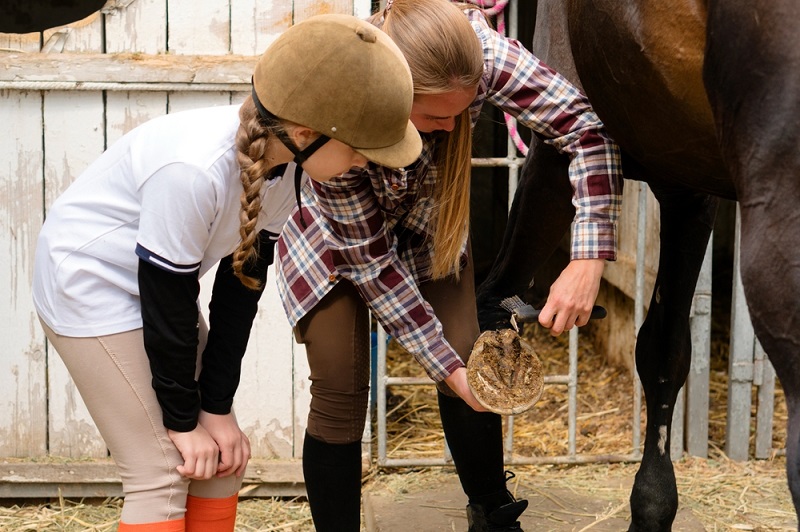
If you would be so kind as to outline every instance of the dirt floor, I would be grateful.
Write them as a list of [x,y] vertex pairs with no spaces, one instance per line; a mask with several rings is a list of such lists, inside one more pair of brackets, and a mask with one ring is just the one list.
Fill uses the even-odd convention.
[[[680,509],[672,530],[685,532],[746,530],[763,532],[798,530],[782,468],[783,460],[737,463],[726,461],[686,458],[674,464],[680,495]],[[513,468],[517,475],[509,487],[517,497],[527,499],[531,505],[521,518],[523,529],[529,531],[626,531],[630,523],[628,496],[638,464],[592,464],[576,466],[532,466]],[[365,530],[391,532],[407,530],[434,531],[466,530],[465,499],[458,486],[457,478],[452,471],[440,470],[381,475],[372,481],[365,494]]]
[[[709,459],[685,458],[675,463],[675,467],[680,496],[680,509],[673,530],[686,532],[709,531],[797,531],[797,523],[786,486],[783,459],[737,463],[719,457]],[[529,500],[530,506],[521,519],[524,531],[626,531],[630,517],[627,499],[637,464],[591,464],[576,466],[530,466],[513,468],[516,474],[509,487],[516,497]],[[466,530],[465,499],[458,486],[457,477],[450,467],[394,471],[373,471],[364,483],[364,532],[430,532]],[[0,529],[4,532],[54,531],[114,531],[119,518],[120,501],[57,501],[47,504],[0,507]],[[239,504],[237,531],[286,531],[309,532],[314,531],[307,503],[303,500],[243,499]]]
[[[581,490],[574,487],[544,486],[525,482],[516,486],[518,498],[528,500],[529,506],[519,519],[522,529],[532,531],[557,531],[561,532],[593,529],[599,532],[626,530],[629,525],[629,515],[626,494],[630,487],[628,482],[623,479],[600,481],[588,490]],[[365,493],[364,500],[365,527],[368,532],[416,530],[434,532],[466,530],[468,525],[465,513],[466,499],[454,474],[435,482],[416,484],[411,487],[395,490],[389,485],[377,485]],[[683,508],[676,517],[673,528],[677,532],[702,532],[706,529],[688,508]]]

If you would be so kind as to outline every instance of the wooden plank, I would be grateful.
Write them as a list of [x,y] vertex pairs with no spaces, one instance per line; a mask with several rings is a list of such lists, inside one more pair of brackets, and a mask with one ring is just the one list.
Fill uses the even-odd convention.
[[678,393],[674,407],[672,421],[670,437],[669,441],[670,447],[670,456],[672,461],[676,461],[681,459],[683,455],[685,447],[686,423],[686,386],[682,386]]
[[109,91],[106,95],[106,145],[110,146],[126,133],[137,126],[153,118],[166,114],[167,110],[167,97],[166,92],[124,91],[115,92]]
[[231,95],[231,104],[240,104],[244,102],[246,98],[251,94],[249,89],[246,91],[241,92],[239,91],[230,93]]
[[9,82],[39,81],[46,82],[64,81],[109,83],[118,82],[157,83],[192,83],[199,84],[236,83],[249,84],[257,58],[250,56],[198,56],[156,55],[122,53],[116,54],[79,53],[48,54],[44,53],[0,53],[0,81]]
[[[72,183],[85,168],[101,154],[105,146],[105,135],[103,127],[103,98],[100,92],[46,92],[44,98],[45,191],[45,208],[49,208],[50,204]],[[73,457],[85,456],[102,457],[108,453],[63,363],[52,346],[48,350],[49,402],[49,452],[54,455]]]
[[294,18],[293,22],[297,23],[315,15],[333,13],[354,14],[354,0],[294,0]]
[[[90,461],[56,463],[8,462],[0,464],[0,498],[35,498],[63,496],[72,498],[79,497],[109,497],[122,495],[120,478],[116,467],[111,460],[94,460]],[[261,460],[253,459],[248,463],[243,480],[242,496],[305,496],[305,490],[301,462],[297,460]]]
[[[138,54],[163,54],[166,50],[166,20],[167,8],[165,0],[137,0],[133,2],[124,0],[117,2],[108,2],[104,8],[105,18],[105,53],[121,53],[134,51]],[[110,146],[123,135],[135,127],[153,118],[167,113],[167,93],[163,91],[152,92],[138,91],[107,91],[106,96],[106,146]]]
[[756,340],[755,353],[756,374],[755,383],[758,387],[757,402],[755,448],[755,459],[771,459],[773,454],[773,420],[775,400],[775,370],[758,340]]
[[[635,285],[636,263],[635,255],[631,256],[624,255],[618,252],[617,260],[613,262],[606,262],[603,277],[608,283],[617,288],[626,296],[632,300],[635,298]],[[649,306],[650,299],[655,283],[656,271],[646,268],[645,275],[645,286],[644,290],[645,296],[645,309]]]
[[734,255],[733,287],[731,317],[731,336],[729,360],[729,381],[726,425],[725,452],[730,459],[741,461],[747,460],[749,452],[750,419],[754,347],[756,341],[745,298],[741,278],[739,251],[740,233],[740,214],[737,206],[736,229],[736,251]]
[[35,243],[43,218],[43,156],[41,140],[42,114],[41,93],[35,92],[0,91],[0,121],[11,129],[0,146],[0,157],[4,169],[0,177],[0,284],[3,303],[0,307],[0,328],[3,340],[3,350],[0,359],[0,456],[35,457],[45,455],[47,446],[46,373],[45,340],[32,304],[31,289]]
[[[97,92],[69,93],[63,92],[44,92],[45,208],[99,156],[105,148],[104,113],[103,93]],[[106,446],[57,351],[48,346],[49,415],[48,450],[50,454],[68,457],[107,457]],[[45,50],[62,31],[65,38],[60,38],[51,51],[73,53],[103,51],[103,16],[98,12],[78,22],[43,32]]]
[[134,52],[146,54],[155,54],[167,52],[167,8],[165,0],[137,0],[131,3],[119,2],[103,8],[106,13],[106,53],[114,53]]
[[353,0],[353,15],[359,18],[363,19],[369,17],[372,13],[372,0]]
[[[618,245],[617,260],[613,262],[607,262],[604,272],[604,279],[620,290],[631,299],[635,299],[635,278],[637,247],[637,235],[638,231],[637,222],[638,198],[641,183],[628,181],[625,185],[623,195],[622,210],[618,224]],[[647,208],[645,246],[646,251],[645,260],[645,307],[649,306],[649,300],[652,293],[657,272],[659,254],[660,212],[658,203],[648,187],[647,196]]]
[[168,94],[168,112],[173,113],[193,109],[218,106],[226,106],[231,104],[231,92],[205,92],[195,93],[175,91]]
[[[73,499],[123,497],[124,494],[122,490],[121,482],[95,482],[83,480],[77,480],[76,482],[31,484],[10,483],[6,484],[0,483],[0,499],[38,499],[62,497]],[[284,497],[301,497],[306,496],[305,484],[301,482],[286,483],[270,482],[255,484],[244,484],[240,491],[240,496],[249,498]],[[298,463],[298,469],[302,468]]]
[[168,50],[173,54],[183,55],[188,54],[227,54],[230,50],[230,34],[231,30],[229,2],[198,2],[194,0],[169,0],[168,19]]
[[[111,459],[97,459],[95,460],[67,461],[48,460],[43,462],[35,462],[19,460],[6,460],[0,463],[0,483],[61,483],[81,481],[107,483],[120,481],[117,467]],[[302,482],[302,474],[298,475],[297,460],[279,460],[251,459],[248,463],[245,474],[245,481],[249,483],[272,482],[286,483],[295,482]]]
[[710,362],[712,283],[712,264],[713,234],[709,240],[695,291],[691,309],[690,330],[692,341],[692,362],[686,384],[686,450],[689,455],[706,458],[708,454]]
[[38,52],[40,49],[40,42],[41,34],[37,32],[22,34],[16,34],[0,33],[0,52]]
[[261,55],[275,39],[292,24],[292,3],[279,0],[231,0],[231,52],[240,55]]
[[74,51],[103,51],[103,15],[98,11],[81,20],[62,26],[48,29],[42,32],[42,51],[59,52],[63,50]]
[[292,332],[282,306],[275,281],[276,277],[274,267],[270,267],[266,286],[259,305],[259,309],[243,364],[243,376],[236,402],[237,416],[243,428],[250,438],[254,456],[262,458],[279,458],[284,459],[298,457],[297,450],[301,446],[305,427],[305,417],[299,437],[295,419],[296,412],[295,381],[297,380],[292,340]]

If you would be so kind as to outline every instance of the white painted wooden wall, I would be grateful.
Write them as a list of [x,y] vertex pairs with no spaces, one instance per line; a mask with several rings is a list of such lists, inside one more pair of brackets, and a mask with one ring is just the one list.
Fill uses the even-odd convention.
[[[188,56],[241,56],[254,59],[287,27],[314,14],[336,12],[368,16],[370,0],[110,0],[103,11],[68,26],[25,35],[0,34],[0,124],[0,297],[4,303],[0,308],[0,457],[106,457],[107,450],[56,352],[47,346],[31,302],[32,263],[37,235],[49,205],[75,179],[88,164],[127,131],[153,117],[180,110],[240,102],[246,94],[238,91],[174,90],[40,90],[34,83],[80,80],[93,70],[93,54],[164,54],[167,62]],[[307,364],[303,347],[295,345],[274,286],[272,271],[244,361],[241,384],[234,403],[239,422],[251,439],[254,458],[294,458],[299,457],[309,401]],[[99,82],[140,82],[136,69],[103,69]],[[204,278],[202,293],[205,308],[214,272]],[[35,85],[24,90],[8,86],[13,81],[28,81]],[[150,69],[164,81],[170,81],[169,70]],[[53,71],[38,70],[46,58],[54,60]],[[250,76],[228,80],[245,89]],[[134,64],[137,57],[128,55],[126,64]],[[223,74],[230,68],[221,60]]]

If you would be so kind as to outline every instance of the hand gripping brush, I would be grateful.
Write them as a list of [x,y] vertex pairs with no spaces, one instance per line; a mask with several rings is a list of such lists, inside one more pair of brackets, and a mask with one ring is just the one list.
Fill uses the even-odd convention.
[[[510,322],[515,331],[519,331],[518,323],[532,323],[537,322],[541,310],[533,308],[530,304],[525,303],[519,296],[512,296],[502,300],[500,306],[511,314]],[[606,317],[607,313],[606,309],[601,306],[595,305],[591,312],[590,319],[602,319]]]

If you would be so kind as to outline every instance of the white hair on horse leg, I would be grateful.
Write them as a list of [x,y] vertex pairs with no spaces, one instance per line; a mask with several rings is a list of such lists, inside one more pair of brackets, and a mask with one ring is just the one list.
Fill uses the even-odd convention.
[[659,435],[658,448],[661,456],[663,456],[665,453],[667,438],[667,426],[662,424],[659,428]]

